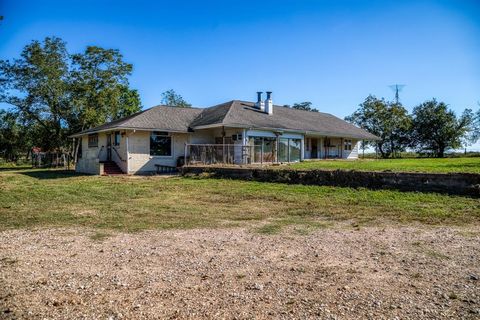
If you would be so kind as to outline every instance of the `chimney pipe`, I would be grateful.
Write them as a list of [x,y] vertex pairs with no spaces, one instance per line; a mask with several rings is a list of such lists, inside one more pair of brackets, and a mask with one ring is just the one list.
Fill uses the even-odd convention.
[[270,91],[266,91],[267,97],[265,101],[265,112],[269,114],[269,115],[273,114],[273,102],[271,96],[272,92]]
[[262,96],[263,92],[257,92],[257,101],[255,105],[259,110],[264,111],[265,111],[265,105],[263,101],[262,100]]

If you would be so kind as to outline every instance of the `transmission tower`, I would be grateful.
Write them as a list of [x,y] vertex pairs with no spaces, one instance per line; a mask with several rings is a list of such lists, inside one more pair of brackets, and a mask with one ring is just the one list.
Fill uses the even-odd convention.
[[395,100],[398,105],[399,102],[399,94],[405,86],[406,85],[398,84],[388,86],[395,92]]

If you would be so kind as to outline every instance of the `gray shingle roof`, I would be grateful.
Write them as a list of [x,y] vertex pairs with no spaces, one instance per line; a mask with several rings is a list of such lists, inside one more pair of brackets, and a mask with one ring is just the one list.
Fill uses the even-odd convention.
[[166,131],[186,132],[191,129],[195,130],[207,126],[228,126],[255,129],[269,129],[298,131],[310,134],[371,140],[377,140],[377,137],[345,121],[327,113],[303,111],[274,105],[272,116],[256,109],[254,103],[244,101],[234,100],[205,109],[160,106],[154,107],[122,119],[82,132],[72,136],[78,136],[89,133],[114,129],[140,129]]
[[194,108],[181,108],[165,106],[156,106],[149,109],[142,111],[121,119],[90,129],[83,131],[71,136],[74,137],[95,132],[119,129],[139,129],[165,131],[188,132],[190,124],[204,109]]

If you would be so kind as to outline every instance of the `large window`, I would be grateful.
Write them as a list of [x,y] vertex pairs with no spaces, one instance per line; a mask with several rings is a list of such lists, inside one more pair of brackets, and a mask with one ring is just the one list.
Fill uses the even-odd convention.
[[289,139],[289,153],[290,157],[289,162],[296,162],[300,161],[301,157],[301,139]]
[[259,163],[262,162],[275,162],[277,148],[276,147],[276,138],[268,137],[252,137],[251,144],[253,143],[254,147],[254,155],[253,162]]
[[89,135],[88,136],[88,147],[90,148],[94,147],[98,147],[98,134],[91,134]]
[[157,156],[171,156],[172,154],[172,139],[169,135],[168,132],[159,132],[155,131],[157,132],[152,132],[150,138],[150,155]]
[[288,162],[289,160],[288,154],[289,150],[288,149],[288,145],[289,139],[284,138],[280,138],[279,140],[278,153],[278,161],[281,162]]
[[264,162],[296,162],[301,160],[301,139],[278,138],[278,145],[276,138],[266,137],[250,137],[250,145],[254,144],[254,149],[253,162],[257,163]]

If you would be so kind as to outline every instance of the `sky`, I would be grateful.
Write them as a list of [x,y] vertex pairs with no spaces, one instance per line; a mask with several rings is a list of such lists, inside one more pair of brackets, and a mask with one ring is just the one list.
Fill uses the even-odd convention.
[[399,98],[408,110],[428,99],[435,98],[446,103],[459,115],[465,108],[480,109],[480,0],[432,1],[387,0],[287,1],[227,1],[89,1],[40,1],[0,0],[0,14],[5,18],[0,24],[0,59],[12,59],[18,57],[23,47],[31,41],[55,35],[65,40],[69,51],[73,53],[81,52],[90,45],[119,49],[126,61],[133,64],[134,70],[130,80],[131,86],[139,91],[144,109],[159,104],[162,92],[172,88],[194,106],[205,107],[236,99],[255,101],[257,91],[273,91],[273,103],[283,105],[310,100],[319,111],[331,113],[341,118],[352,113],[369,94],[393,100],[395,94],[388,85],[405,84]]

